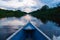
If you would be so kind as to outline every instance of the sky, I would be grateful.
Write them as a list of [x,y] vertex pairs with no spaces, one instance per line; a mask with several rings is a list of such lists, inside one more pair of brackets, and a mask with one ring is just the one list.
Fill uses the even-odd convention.
[[28,13],[36,10],[41,8],[42,6],[47,5],[50,7],[55,7],[57,3],[58,4],[60,1],[60,0],[0,0],[0,8],[3,9],[14,10],[15,11],[16,10],[20,10]]

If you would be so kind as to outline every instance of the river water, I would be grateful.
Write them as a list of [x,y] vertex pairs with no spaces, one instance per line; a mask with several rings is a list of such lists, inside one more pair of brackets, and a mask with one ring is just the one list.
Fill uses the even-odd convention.
[[[11,18],[5,19],[7,18],[0,19],[0,40],[5,40],[12,34],[25,24],[26,21],[28,21],[24,19],[20,20],[22,18],[13,18],[15,17]],[[58,23],[51,21],[47,21],[46,23],[42,23],[40,20],[40,24],[38,28],[40,28],[44,33],[45,31],[45,35],[46,34],[52,38],[53,35],[58,36],[60,36],[60,31],[59,33],[60,29],[60,26],[57,26],[60,24],[56,24]],[[35,17],[33,21],[38,22],[39,22]],[[17,21],[17,19],[18,19],[18,20]],[[19,23],[19,21],[20,21],[20,22]],[[15,25],[14,26],[14,24],[15,24]],[[17,25],[16,26],[16,24],[17,24]]]

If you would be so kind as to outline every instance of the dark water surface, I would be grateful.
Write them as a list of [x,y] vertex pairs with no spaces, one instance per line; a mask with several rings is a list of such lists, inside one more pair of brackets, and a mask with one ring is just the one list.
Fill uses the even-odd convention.
[[[0,40],[6,40],[6,38],[7,38],[13,33],[17,30],[16,29],[8,28],[10,26],[6,26],[2,28],[0,28]],[[6,28],[5,29],[5,27],[6,27]]]
[[[22,27],[22,24],[26,24],[27,21],[32,20],[30,21],[34,23],[32,24],[35,24],[38,28],[39,26],[40,31],[41,30],[47,35],[51,38],[53,38],[53,35],[58,36],[60,36],[60,28],[59,24],[58,24],[55,22],[51,21],[47,21],[44,23],[40,20],[36,18],[32,17],[28,15],[23,17],[16,19],[18,18],[12,17],[14,18],[4,18],[0,20],[0,40],[5,40],[15,32],[21,27]],[[14,24],[13,25],[13,26],[10,25]]]
[[[59,36],[60,34],[59,30],[60,32],[60,27],[59,27],[57,23],[56,25],[56,23],[51,21],[47,21],[47,22],[39,27],[41,30],[51,37],[54,35]],[[0,29],[0,40],[6,40],[6,38],[7,38],[18,29],[14,29],[9,26],[2,26]]]
[[51,21],[47,21],[47,22],[40,26],[39,28],[47,35],[52,39],[54,35],[55,36],[57,37],[60,36],[60,28],[59,24],[58,24],[55,22]]

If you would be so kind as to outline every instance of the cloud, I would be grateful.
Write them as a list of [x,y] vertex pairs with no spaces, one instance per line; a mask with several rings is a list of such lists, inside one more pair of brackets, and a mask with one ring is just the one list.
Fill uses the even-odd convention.
[[60,0],[41,0],[43,4],[48,5],[50,7],[56,7],[59,2],[60,4]]
[[[12,10],[15,9],[19,9],[23,11],[29,12],[33,11],[32,8],[33,10],[35,6],[37,10],[39,8],[40,8],[44,5],[41,1],[37,0],[0,0],[0,8],[5,9],[13,8],[12,9]],[[30,10],[28,11],[25,10]]]
[[25,25],[26,24],[23,20],[19,20],[19,19],[12,17],[14,18],[2,18],[0,21],[0,26],[9,25],[13,25],[11,26],[18,25]]
[[60,0],[54,0],[50,3],[50,7],[56,7],[59,2],[60,4]]
[[60,2],[60,0],[53,0],[53,3]]
[[[30,20],[34,25],[39,26],[43,24],[44,23],[40,22],[42,21],[32,16],[27,14],[28,15],[23,16],[20,18],[12,17],[4,18],[0,19],[0,26],[11,25],[11,26],[15,26],[16,24],[16,26],[21,25],[22,26],[26,25]],[[38,23],[40,24],[37,24]]]
[[45,5],[48,5],[50,7],[55,7],[58,2],[59,4],[60,0],[0,0],[0,8],[4,9],[13,10],[20,10],[28,13],[32,11],[34,11],[40,8]]

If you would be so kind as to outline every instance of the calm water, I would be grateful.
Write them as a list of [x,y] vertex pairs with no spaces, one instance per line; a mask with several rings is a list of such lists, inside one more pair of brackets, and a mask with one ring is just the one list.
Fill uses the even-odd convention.
[[[10,35],[16,31],[21,27],[21,23],[22,24],[24,23],[28,20],[22,19],[22,21],[19,19],[18,21],[17,18],[8,18],[7,21],[5,17],[4,19],[0,20],[0,40],[6,40]],[[35,18],[34,19],[32,18],[31,17],[32,21],[33,21],[38,23],[38,21],[40,25],[35,24],[38,26],[39,26],[40,29],[46,34],[50,37],[51,37],[52,39],[53,35],[58,36],[60,36],[60,26],[57,25],[60,25],[55,22],[51,21],[47,21],[46,23],[42,23],[42,22]],[[15,24],[17,23],[17,24],[17,25],[13,25]],[[12,26],[10,25],[13,24]],[[19,26],[18,23],[19,24],[20,24]],[[12,22],[12,20],[13,20],[13,21]],[[4,24],[5,24],[5,25],[4,26]],[[9,25],[6,25],[7,24]],[[19,22],[19,21],[20,21],[20,22]],[[22,22],[23,22],[23,23],[22,23]]]
[[[60,28],[59,28],[58,24],[55,23],[55,22],[49,21],[44,24],[40,26],[40,29],[43,30],[44,32],[46,32],[47,35],[47,32],[49,32],[49,34],[51,37],[52,35],[57,35],[57,36],[60,35],[60,32],[59,31],[60,31]],[[2,26],[2,28],[0,28],[0,40],[4,40],[9,37],[12,33],[14,33],[17,29],[14,29],[9,26]],[[51,32],[52,34],[50,34]],[[44,30],[45,30],[45,31]]]
[[[4,40],[10,36],[10,35],[16,31],[16,29],[9,28],[7,28],[11,26],[5,26],[2,28],[0,28],[0,40]],[[6,27],[6,28],[5,29],[5,27]]]
[[41,30],[51,38],[53,38],[53,36],[57,36],[56,37],[60,36],[60,28],[59,24],[56,23],[51,21],[47,21],[47,22],[39,27]]

